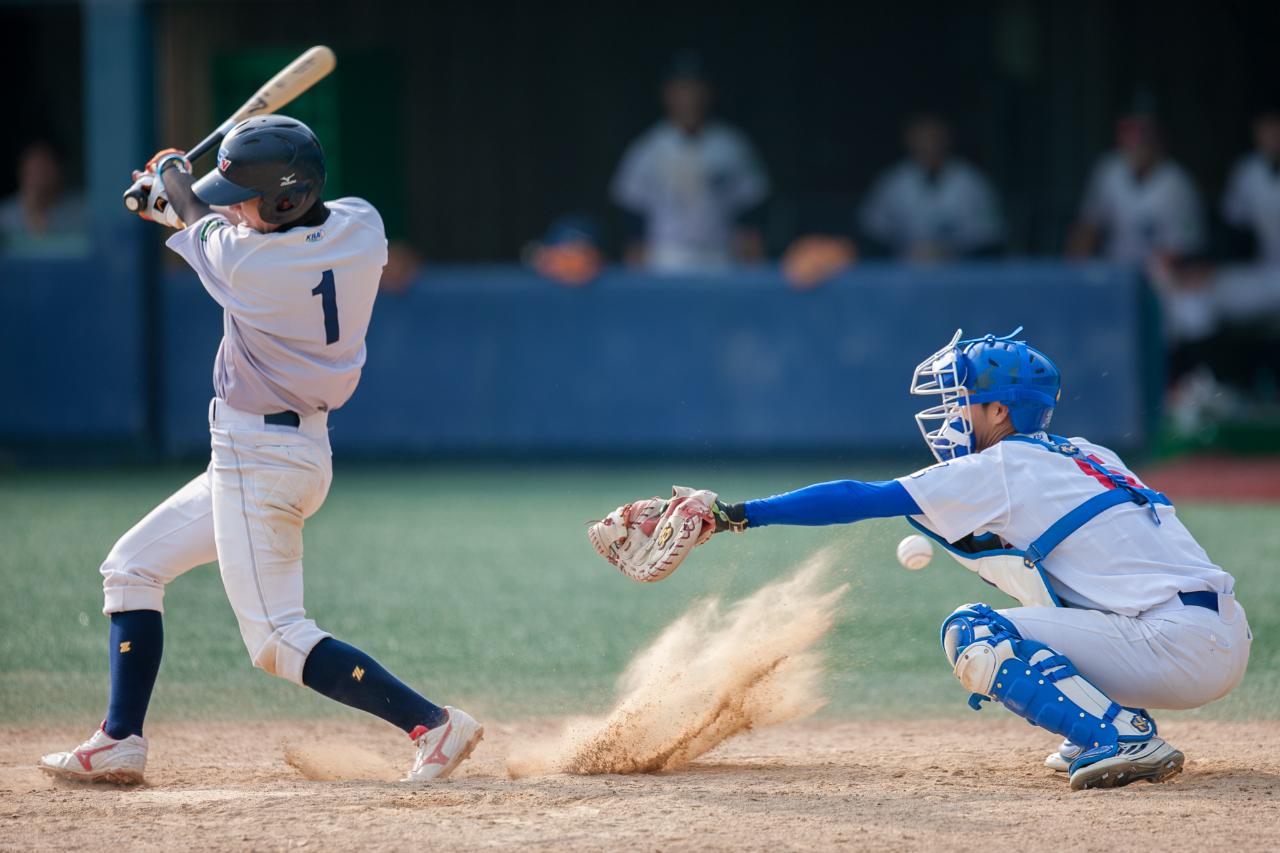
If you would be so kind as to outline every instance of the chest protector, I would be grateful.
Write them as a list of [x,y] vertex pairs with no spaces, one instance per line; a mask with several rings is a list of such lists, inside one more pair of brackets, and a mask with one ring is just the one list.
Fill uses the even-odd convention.
[[909,517],[908,522],[920,532],[939,544],[962,565],[1025,606],[1063,607],[1051,584],[1043,564],[1051,552],[1074,532],[1101,513],[1113,507],[1129,503],[1149,507],[1153,523],[1161,524],[1155,507],[1173,504],[1164,494],[1144,487],[1085,455],[1065,438],[1039,433],[1035,435],[1013,435],[1004,440],[1024,442],[1070,458],[1083,467],[1091,469],[1092,475],[1106,486],[1106,491],[1087,499],[1056,521],[1025,549],[1006,548],[996,534],[971,534],[954,543],[948,542],[935,532]]

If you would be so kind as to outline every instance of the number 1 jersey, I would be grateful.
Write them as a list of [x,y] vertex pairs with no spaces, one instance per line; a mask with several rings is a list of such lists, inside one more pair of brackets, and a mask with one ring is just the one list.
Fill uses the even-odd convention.
[[360,198],[347,198],[325,202],[330,214],[323,223],[264,234],[232,223],[219,214],[210,214],[170,237],[166,244],[185,259],[197,273],[204,287],[224,310],[224,335],[215,361],[213,378],[215,394],[236,409],[263,415],[292,409],[302,416],[337,409],[349,399],[356,388],[366,356],[365,338],[387,253],[384,225],[375,207]]

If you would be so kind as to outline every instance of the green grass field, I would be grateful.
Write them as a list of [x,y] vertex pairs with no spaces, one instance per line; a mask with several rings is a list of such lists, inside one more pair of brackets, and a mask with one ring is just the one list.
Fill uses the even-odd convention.
[[[696,598],[714,594],[736,599],[783,573],[825,544],[839,548],[841,576],[853,583],[843,620],[828,644],[833,715],[885,718],[966,714],[963,690],[950,678],[937,643],[937,625],[955,605],[971,600],[1005,603],[999,594],[940,554],[924,572],[906,573],[894,561],[893,546],[910,529],[898,519],[825,529],[776,528],[715,540],[664,583],[643,586],[628,581],[593,554],[583,524],[630,498],[664,492],[672,481],[713,488],[734,499],[754,497],[837,476],[892,476],[889,467],[824,465],[614,468],[572,465],[505,468],[491,464],[386,470],[344,466],[340,459],[328,503],[306,526],[307,606],[322,627],[365,649],[430,697],[494,717],[529,717],[597,711],[608,704],[615,678],[633,654]],[[106,627],[97,567],[118,535],[200,469],[25,471],[0,477],[0,579],[9,598],[3,611],[4,654],[0,661],[0,724],[96,722],[106,702]],[[214,566],[204,566],[171,585],[166,601],[166,651],[151,719],[286,718],[356,713],[255,670],[249,663]],[[1216,560],[1234,574],[1256,638],[1246,682],[1233,695],[1195,715],[1222,718],[1272,719],[1280,714],[1280,506],[1181,506],[1182,517]]]

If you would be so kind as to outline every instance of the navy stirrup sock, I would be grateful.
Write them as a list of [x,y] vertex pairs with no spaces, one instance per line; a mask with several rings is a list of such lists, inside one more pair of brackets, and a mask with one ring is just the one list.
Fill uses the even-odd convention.
[[144,720],[161,661],[163,646],[162,614],[152,609],[112,613],[109,633],[110,685],[110,700],[103,728],[107,735],[116,739],[142,734]]
[[448,720],[446,711],[430,702],[397,679],[367,654],[329,636],[319,642],[308,656],[303,669],[303,683],[311,689],[339,702],[377,716],[400,728],[412,736],[421,727],[434,728]]

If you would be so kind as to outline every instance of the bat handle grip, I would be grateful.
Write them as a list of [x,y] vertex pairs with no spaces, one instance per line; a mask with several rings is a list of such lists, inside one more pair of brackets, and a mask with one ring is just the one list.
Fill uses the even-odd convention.
[[147,199],[146,195],[136,188],[131,188],[123,194],[123,203],[126,209],[133,213],[140,213],[145,207]]

